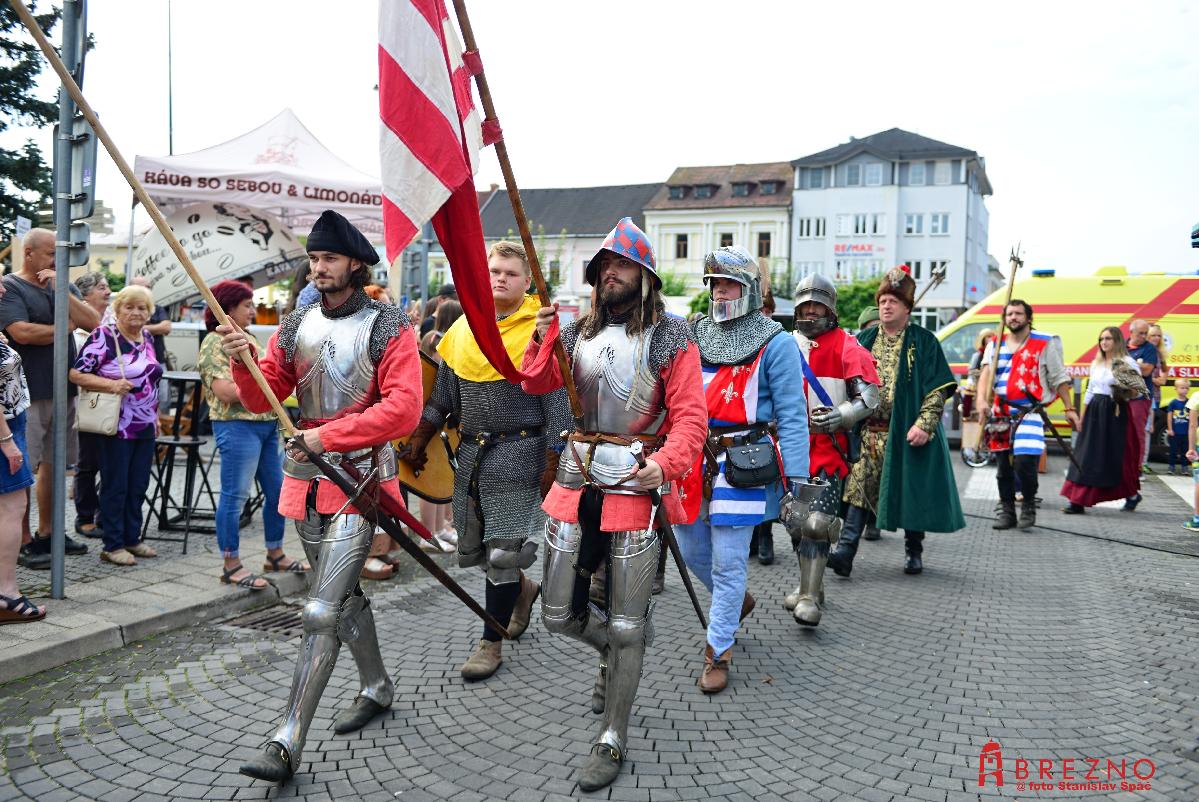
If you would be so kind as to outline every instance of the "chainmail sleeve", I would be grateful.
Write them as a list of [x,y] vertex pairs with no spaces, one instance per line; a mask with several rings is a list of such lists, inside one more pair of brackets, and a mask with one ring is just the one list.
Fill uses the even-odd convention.
[[439,365],[433,389],[422,413],[421,420],[429,422],[439,428],[444,425],[447,416],[460,410],[459,380],[457,376],[451,368],[443,362]]
[[565,440],[562,436],[563,432],[569,432],[573,427],[572,415],[567,394],[563,387],[551,393],[539,397],[545,421],[546,449],[561,452],[565,446]]

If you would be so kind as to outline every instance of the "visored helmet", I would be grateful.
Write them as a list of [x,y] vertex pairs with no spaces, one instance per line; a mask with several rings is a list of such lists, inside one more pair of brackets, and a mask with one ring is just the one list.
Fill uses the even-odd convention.
[[[837,290],[835,284],[828,278],[820,274],[811,274],[802,278],[795,288],[794,297],[795,328],[809,338],[814,338],[834,328],[837,322],[836,308],[837,298]],[[804,319],[800,313],[800,305],[806,302],[815,302],[823,306],[828,310],[826,314],[814,319]]]
[[600,263],[606,250],[631,260],[642,266],[654,280],[655,289],[661,289],[662,282],[656,271],[656,260],[649,238],[628,216],[621,219],[605,239],[596,255],[588,262],[585,272],[585,279],[589,285],[596,286]]
[[762,306],[761,280],[757,261],[744,249],[737,246],[726,246],[705,255],[703,282],[709,286],[712,278],[730,279],[741,284],[743,288],[740,298],[729,301],[710,301],[709,314],[714,321],[721,322],[735,319],[751,313],[758,313]]

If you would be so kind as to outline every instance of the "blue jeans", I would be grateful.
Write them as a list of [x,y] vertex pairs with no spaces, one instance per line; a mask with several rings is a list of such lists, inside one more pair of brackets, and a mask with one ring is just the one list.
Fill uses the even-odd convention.
[[97,452],[102,485],[100,495],[100,524],[103,531],[104,551],[113,552],[139,543],[141,539],[142,513],[156,447],[155,437],[126,439],[115,436],[102,436]]
[[220,495],[216,517],[217,542],[225,558],[239,557],[239,521],[256,476],[264,494],[263,518],[266,549],[273,549],[282,547],[285,521],[278,511],[280,490],[283,478],[282,469],[283,455],[277,425],[274,421],[233,421],[212,421],[216,444],[220,454]]
[[712,596],[707,641],[716,656],[721,655],[733,645],[746,589],[748,569],[748,548],[754,526],[712,526],[701,516],[694,524],[674,526],[680,549],[689,569],[709,590]]

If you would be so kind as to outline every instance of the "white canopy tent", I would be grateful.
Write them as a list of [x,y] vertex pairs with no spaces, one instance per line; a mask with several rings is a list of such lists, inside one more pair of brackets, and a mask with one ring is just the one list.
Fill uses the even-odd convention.
[[201,201],[238,203],[271,212],[298,234],[306,234],[321,212],[329,208],[341,213],[373,241],[383,242],[381,179],[360,172],[333,154],[313,136],[290,109],[285,109],[265,124],[236,138],[210,148],[186,154],[158,157],[136,156],[135,171],[156,203],[168,214],[184,206]]

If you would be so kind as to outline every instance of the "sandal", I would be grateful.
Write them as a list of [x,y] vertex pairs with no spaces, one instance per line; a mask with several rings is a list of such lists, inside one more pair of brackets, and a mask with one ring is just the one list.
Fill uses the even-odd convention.
[[281,555],[277,557],[271,557],[267,554],[266,558],[267,562],[263,566],[265,572],[306,573],[312,570],[301,561],[293,559],[286,565],[280,566],[282,560],[289,559],[286,555]]
[[[220,579],[221,583],[234,585],[256,591],[264,590],[271,586],[269,581],[258,575],[249,573],[244,577],[238,580],[232,579],[233,575],[240,571],[245,570],[243,565],[241,563],[230,569],[223,570],[222,575]],[[260,580],[263,584],[256,584]]]
[[137,561],[133,555],[127,550],[123,548],[111,552],[107,551],[102,551],[100,555],[101,561],[107,562],[115,565],[128,567],[136,565]]
[[136,557],[147,558],[153,558],[158,556],[156,550],[143,542],[126,547],[127,551]]
[[[390,579],[394,574],[395,569],[389,564],[378,558],[371,557],[366,560],[361,571],[361,577],[367,579],[379,581]],[[376,565],[371,565],[373,561]]]
[[33,604],[24,595],[15,598],[0,595],[0,600],[7,606],[0,610],[0,625],[40,621],[46,617],[46,611]]

